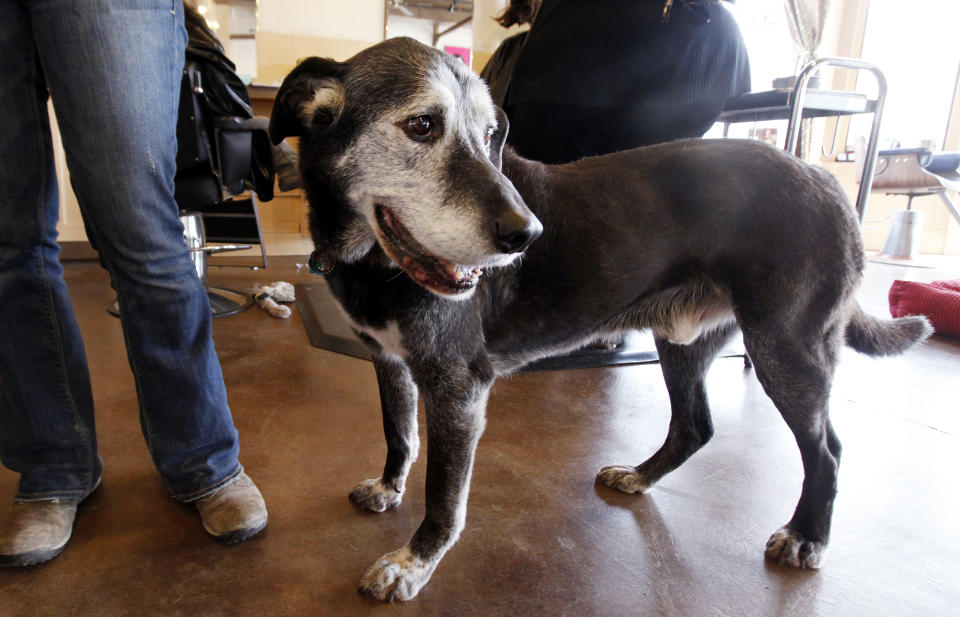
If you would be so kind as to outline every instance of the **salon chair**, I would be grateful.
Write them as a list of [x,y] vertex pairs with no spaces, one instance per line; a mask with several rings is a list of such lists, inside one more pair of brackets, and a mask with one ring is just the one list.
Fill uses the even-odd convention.
[[[916,258],[923,221],[923,211],[912,210],[914,198],[934,195],[938,196],[956,221],[960,225],[960,212],[947,194],[947,190],[960,191],[960,152],[945,152],[935,153],[927,148],[898,148],[879,151],[872,183],[869,189],[889,195],[903,195],[908,198],[906,209],[896,212],[893,224],[881,254],[908,259]],[[862,152],[861,144],[857,144],[857,155]],[[857,156],[858,168],[863,157]]]

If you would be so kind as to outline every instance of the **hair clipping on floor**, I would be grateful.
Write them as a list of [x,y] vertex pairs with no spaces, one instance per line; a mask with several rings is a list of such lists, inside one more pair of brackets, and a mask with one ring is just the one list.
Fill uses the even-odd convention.
[[290,318],[291,313],[291,308],[278,303],[285,302],[295,302],[295,288],[291,283],[283,281],[277,281],[268,285],[262,286],[255,292],[254,297],[259,306],[265,310],[274,317],[282,319]]

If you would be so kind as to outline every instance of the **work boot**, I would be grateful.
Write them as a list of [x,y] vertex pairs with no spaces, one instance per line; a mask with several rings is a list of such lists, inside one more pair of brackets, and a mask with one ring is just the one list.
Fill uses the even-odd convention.
[[0,532],[0,566],[28,566],[48,561],[61,553],[70,539],[79,499],[55,499],[42,501],[14,502],[11,517],[5,529]]
[[226,543],[240,542],[258,533],[266,526],[268,519],[266,507],[260,492],[254,483],[245,473],[241,473],[235,480],[211,494],[194,502],[202,520],[205,531],[219,541]]

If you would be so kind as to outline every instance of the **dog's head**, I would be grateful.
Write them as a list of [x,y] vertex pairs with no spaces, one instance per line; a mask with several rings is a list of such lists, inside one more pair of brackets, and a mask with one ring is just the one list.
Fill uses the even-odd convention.
[[390,259],[416,282],[439,295],[465,297],[477,285],[482,269],[505,265],[516,259],[540,233],[543,227],[499,168],[508,125],[504,112],[493,105],[485,83],[456,58],[407,38],[391,39],[363,51],[345,63],[319,58],[305,59],[285,79],[277,95],[270,123],[270,137],[276,143],[288,136],[300,136],[301,172],[311,207],[311,218],[315,240],[326,244],[339,260],[350,262],[363,258],[378,242]]

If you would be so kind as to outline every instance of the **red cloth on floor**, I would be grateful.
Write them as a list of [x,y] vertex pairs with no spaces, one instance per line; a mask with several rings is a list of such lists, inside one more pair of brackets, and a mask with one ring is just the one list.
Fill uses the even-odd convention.
[[931,282],[931,285],[938,287],[949,289],[955,291],[960,292],[960,278],[955,280],[935,281]]
[[891,286],[889,293],[890,314],[895,318],[909,315],[926,315],[937,333],[960,337],[960,279],[925,283],[899,280],[895,280]]

